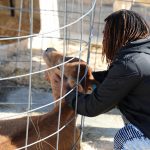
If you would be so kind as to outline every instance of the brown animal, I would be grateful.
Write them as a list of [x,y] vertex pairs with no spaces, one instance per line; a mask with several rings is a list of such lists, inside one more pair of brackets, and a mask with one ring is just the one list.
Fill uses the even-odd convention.
[[[28,147],[28,150],[55,150],[56,148],[57,134],[53,134],[54,133],[57,132],[58,121],[59,111],[59,106],[57,105],[52,111],[47,113],[43,115],[34,116],[30,117],[29,129],[28,138],[28,144],[30,144],[46,137],[48,138],[42,141]],[[26,127],[27,117],[22,117],[22,118],[7,120],[1,120],[0,123],[0,150],[13,150],[17,148],[23,147],[25,145],[26,133]],[[79,138],[80,137],[79,130],[76,129],[75,122],[75,112],[69,107],[66,104],[64,100],[62,100],[61,105],[61,107],[60,128],[64,127],[62,128],[64,129],[59,132],[59,142],[58,149],[61,150],[69,150],[74,149],[78,150],[80,149]],[[69,64],[69,63],[64,66],[65,72],[64,77],[66,82],[67,81],[70,85],[76,82],[74,80],[75,78],[76,80],[78,59],[76,59]],[[47,49],[49,50],[46,50],[43,57],[48,67],[56,65],[62,61],[62,55],[57,52],[53,50]],[[60,97],[60,94],[58,88],[61,88],[56,86],[53,79],[54,79],[56,74],[60,76],[61,68],[60,66],[59,68],[57,68],[52,71],[52,70],[47,73],[50,82],[51,82],[54,98],[56,101],[56,98]],[[79,89],[86,92],[93,82],[93,78],[91,72],[91,71],[88,67],[88,72],[85,79],[82,82]],[[81,69],[85,68],[87,68],[86,67],[86,63],[81,63],[82,65]],[[84,91],[83,85],[85,82],[86,84],[85,90]],[[85,70],[85,69],[84,70],[80,70],[81,72],[80,77]],[[76,146],[74,142],[74,141],[74,138],[76,142],[77,140]],[[74,131],[76,131],[75,137],[75,139],[74,136]],[[52,134],[54,135],[49,137],[48,136]],[[51,56],[55,56],[56,57],[51,57]]]
[[[93,89],[93,84],[97,84],[93,77],[91,68],[86,66],[88,65],[82,60],[78,61],[80,60],[78,58],[66,57],[64,59],[62,54],[57,51],[53,48],[49,48],[44,52],[43,57],[49,69],[50,68],[59,64],[63,63],[63,59],[66,61],[68,61],[65,65],[64,63],[64,78],[66,78],[68,79],[64,81],[66,82],[67,81],[70,87],[74,87],[77,81],[79,65],[80,63],[80,69],[79,78],[79,82],[81,79],[82,81],[78,85],[78,91],[82,93],[91,93]],[[56,101],[60,96],[60,92],[58,92],[58,87],[55,87],[55,81],[52,77],[56,74],[59,76],[61,76],[61,72],[63,67],[62,68],[62,65],[59,66],[46,72],[46,78],[51,84],[53,96]],[[82,79],[82,77],[86,74],[85,78],[83,80]],[[70,59],[72,61],[69,61]],[[86,72],[87,70],[87,74]]]

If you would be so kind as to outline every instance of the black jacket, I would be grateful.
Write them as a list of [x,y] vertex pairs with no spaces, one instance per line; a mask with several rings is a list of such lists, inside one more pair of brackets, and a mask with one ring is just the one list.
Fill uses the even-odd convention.
[[[116,57],[107,72],[101,72],[93,73],[94,77],[98,81],[102,83],[94,90],[92,94],[87,95],[79,93],[77,105],[77,113],[82,115],[89,116],[95,116],[104,113],[117,106],[125,117],[133,124],[139,128],[145,135],[150,138],[150,38],[135,41],[130,43],[124,47],[120,49]],[[67,102],[71,104],[74,109],[75,106],[75,90],[66,97]]]

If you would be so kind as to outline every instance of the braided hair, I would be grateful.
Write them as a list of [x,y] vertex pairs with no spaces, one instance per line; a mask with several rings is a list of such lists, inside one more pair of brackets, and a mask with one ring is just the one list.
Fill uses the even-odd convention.
[[111,14],[105,19],[105,23],[103,41],[102,57],[103,61],[105,56],[106,56],[106,60],[109,65],[113,60],[117,51],[123,46],[124,46],[129,42],[135,41],[136,40],[145,38],[149,36],[150,34],[150,28],[149,26],[144,19],[140,15],[133,11],[129,10],[120,10]]

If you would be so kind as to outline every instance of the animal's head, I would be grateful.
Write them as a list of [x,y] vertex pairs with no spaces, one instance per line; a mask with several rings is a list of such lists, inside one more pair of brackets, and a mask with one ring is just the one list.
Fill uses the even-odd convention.
[[[88,93],[88,94],[92,92],[93,91],[93,87],[98,83],[94,80],[92,73],[92,69],[88,66],[87,65],[84,61],[75,60],[75,61],[70,62],[65,64],[64,67],[64,77],[67,78],[67,81],[70,87],[74,87],[77,83],[77,77],[78,79],[78,91],[82,93]],[[60,70],[62,70],[62,66],[59,66]]]
[[[79,81],[78,88],[79,92],[84,93],[90,93],[93,91],[93,87],[98,83],[94,80],[92,73],[92,69],[82,60],[78,61],[80,60],[78,58],[74,58],[74,59],[70,61],[65,64],[64,65],[64,73],[63,75],[67,82],[71,88],[75,86],[77,82],[77,77],[79,76]],[[63,55],[57,51],[53,48],[48,48],[43,54],[43,58],[45,62],[49,68],[58,65],[60,65],[54,69],[51,70],[46,73],[47,78],[49,81],[51,83],[53,92],[58,92],[55,89],[55,91],[53,90],[55,85],[52,85],[53,80],[51,80],[51,78],[55,72],[57,74],[60,76],[61,74],[62,69],[63,71],[63,66],[59,64],[63,63],[63,59],[66,61],[72,58],[73,57],[67,57],[63,58]],[[78,68],[79,70],[79,75],[78,73]]]

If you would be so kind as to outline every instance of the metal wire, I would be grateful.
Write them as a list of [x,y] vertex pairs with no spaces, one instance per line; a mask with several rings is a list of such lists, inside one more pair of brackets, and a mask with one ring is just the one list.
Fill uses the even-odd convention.
[[[33,34],[33,0],[30,0],[30,35],[26,36],[20,36],[21,27],[22,13],[20,12],[19,26],[18,31],[19,31],[18,36],[18,37],[5,38],[1,38],[0,40],[4,40],[17,39],[18,41],[18,46],[21,38],[30,38],[30,69],[28,74],[21,75],[12,77],[2,78],[0,80],[7,80],[19,78],[27,76],[29,76],[29,82],[28,103],[28,107],[27,112],[20,113],[19,115],[23,114],[27,114],[26,136],[25,142],[25,146],[18,148],[18,150],[26,148],[25,149],[27,150],[28,147],[33,145],[39,142],[43,141],[48,138],[56,134],[57,134],[57,139],[56,148],[57,150],[59,149],[58,144],[59,146],[59,132],[66,126],[71,122],[68,122],[67,124],[60,128],[61,109],[61,102],[64,97],[71,92],[72,92],[73,89],[63,96],[62,94],[63,86],[64,65],[65,64],[70,61],[65,62],[65,58],[67,49],[67,27],[68,27],[80,21],[81,21],[81,36],[80,45],[79,60],[80,61],[81,54],[82,50],[82,44],[83,26],[83,18],[87,16],[92,10],[91,8],[87,13],[83,15],[83,0],[82,3],[82,16],[75,21],[69,24],[67,24],[67,0],[65,0],[65,7],[66,13],[64,20],[64,26],[57,29],[55,31],[59,30],[64,29],[64,45],[63,52],[64,56],[63,59],[63,63],[60,64],[51,68],[40,71],[34,72],[32,72],[32,38],[37,35],[41,35],[41,36],[45,35],[45,33],[41,34]],[[56,101],[45,105],[37,108],[36,109],[32,109],[32,95],[31,91],[32,85],[32,75],[35,74],[49,70],[57,67],[59,66],[62,65],[61,82],[61,87],[60,96],[61,98]],[[57,102],[59,102],[59,111],[58,124],[57,131],[54,133],[46,137],[31,144],[28,144],[29,125],[30,113],[34,111],[50,105]],[[78,68],[78,76],[77,81],[78,85],[80,83],[79,79],[80,65]],[[75,136],[76,138],[76,132],[74,128],[74,143],[76,143],[77,142]],[[20,6],[22,9],[22,5],[23,1],[22,0]],[[72,118],[71,121],[77,118],[75,117],[76,118]],[[85,72],[85,75],[86,75],[87,72]],[[84,76],[81,80],[85,77],[86,76]],[[95,4],[96,4],[96,0],[95,0]],[[18,49],[17,52],[18,54]],[[70,60],[71,61],[73,58]],[[17,63],[17,58],[16,61]],[[54,32],[53,30],[52,32]],[[94,10],[94,7],[93,8]],[[77,88],[78,90],[78,87]],[[77,99],[77,96],[76,97]],[[13,116],[14,118],[14,115]],[[5,118],[6,120],[6,117]]]
[[[16,40],[17,38],[18,45],[17,47],[19,47],[21,39],[31,38],[30,39],[30,68],[29,73],[21,75],[2,78],[0,78],[0,81],[7,80],[9,80],[29,76],[29,81],[28,102],[28,108],[26,112],[20,113],[16,115],[0,118],[3,119],[7,119],[13,117],[13,118],[22,115],[27,115],[26,136],[25,142],[25,146],[19,148],[16,150],[26,149],[31,146],[38,143],[43,141],[53,136],[53,135],[57,135],[56,150],[60,149],[59,148],[59,143],[60,137],[59,133],[70,123],[75,119],[76,119],[77,110],[78,90],[78,85],[83,79],[86,75],[87,71],[87,67],[85,73],[85,74],[81,80],[79,80],[80,67],[81,55],[83,51],[84,53],[83,46],[82,47],[84,41],[85,44],[87,42],[83,40],[83,21],[87,23],[86,17],[90,17],[89,25],[88,40],[87,47],[88,45],[87,57],[86,62],[87,60],[87,64],[89,64],[90,58],[90,48],[93,35],[93,26],[95,22],[94,21],[95,14],[96,0],[91,0],[91,5],[89,9],[89,10],[84,13],[84,7],[83,0],[82,1],[78,0],[79,1],[72,0],[71,10],[72,11],[68,10],[67,0],[65,0],[64,6],[65,10],[61,12],[65,13],[64,18],[64,25],[59,28],[50,31],[45,33],[35,34],[33,34],[33,11],[39,14],[38,9],[33,9],[33,0],[30,0],[30,9],[24,9],[23,6],[23,0],[21,0],[20,3],[20,8],[2,7],[0,7],[0,8],[14,10],[12,9],[18,10],[20,11],[19,18],[19,26],[17,32],[18,30],[18,36],[16,37],[4,37],[0,38],[0,41],[5,40]],[[32,49],[32,39],[33,37],[37,37],[42,38],[43,41],[45,37],[46,38],[51,38],[47,36],[46,35],[53,32],[59,31],[63,29],[63,52],[64,56],[63,58],[63,62],[53,67],[33,72]],[[55,101],[33,109],[32,108],[32,95],[31,88],[32,90],[32,75],[37,74],[54,69],[58,67],[62,65],[61,76],[60,98]],[[54,103],[58,103],[59,101],[59,111],[58,118],[57,131],[46,137],[35,142],[31,144],[28,144],[29,126],[29,121],[31,113],[38,110],[54,104]],[[71,40],[71,27],[75,24],[79,24],[80,32],[80,41],[79,50],[76,55],[79,59],[79,63],[77,77],[76,83],[77,83],[76,87],[75,87],[68,92],[64,95],[63,94],[63,85],[64,65],[69,62],[73,60],[75,57],[72,58],[67,61],[65,61],[65,56],[67,55],[67,51],[69,48],[69,43]],[[75,116],[68,122],[64,125],[65,126],[60,127],[61,112],[61,103],[63,99],[75,89],[76,88],[77,89],[76,94]],[[22,12],[30,12],[30,35],[22,36],[20,36],[22,32],[27,33],[27,31],[21,30],[21,26],[23,21],[22,18]],[[100,28],[101,22],[100,22],[102,11],[102,0],[101,0],[100,4],[99,13],[99,21],[98,19],[99,27],[97,33],[97,41],[96,41],[98,44],[98,38],[100,35]],[[81,133],[80,135],[82,139],[85,116],[84,118],[83,116],[81,119]],[[76,130],[74,127],[74,144],[72,149],[74,149],[78,139],[76,139]],[[81,16],[73,21],[73,13],[76,13]],[[56,12],[55,11],[57,10],[46,10],[42,9],[44,10],[39,10],[45,12],[50,11]],[[75,8],[75,2],[77,2],[79,8]],[[17,48],[17,53],[19,53],[19,49]],[[16,63],[19,62],[17,58],[16,59]],[[70,17],[68,13],[71,13],[71,17]],[[67,21],[71,18],[71,22]],[[94,67],[96,64],[96,60],[95,58],[95,62]],[[95,56],[97,54],[97,50],[96,49],[96,53]],[[11,30],[16,30],[14,29],[8,29]],[[58,37],[54,37],[52,38],[56,38]],[[132,0],[133,3],[134,0]],[[1,27],[4,28],[6,27]]]
[[[32,95],[31,91],[32,85],[32,74],[31,76],[32,70],[32,37],[30,37],[30,67],[29,74],[30,72],[29,79],[29,85],[28,100],[28,105],[27,109],[28,111],[32,109]],[[33,32],[33,0],[30,0],[30,33],[32,36]],[[30,113],[27,113],[27,117],[26,132],[25,146],[25,150],[27,150],[28,140],[29,126],[30,117]]]
[[73,91],[75,88],[75,87],[69,91],[63,96],[56,100],[50,103],[44,105],[36,108],[34,109],[29,110],[21,113],[16,114],[16,115],[5,117],[1,117],[1,120],[6,119],[8,119],[20,116],[25,115],[27,115],[29,113],[34,112],[41,109],[54,104],[60,101]]
[[47,71],[51,70],[65,64],[69,62],[75,58],[76,57],[73,57],[67,61],[64,62],[50,68],[46,69],[44,69],[40,71],[31,72],[26,74],[15,76],[3,78],[0,78],[0,81],[6,80],[17,79],[15,78],[20,78],[28,76],[37,74]]
[[[79,35],[81,35],[80,38],[81,39],[80,43],[80,47],[79,52],[80,50],[79,57],[79,63],[77,75],[76,83],[79,84],[80,81],[79,80],[80,67],[81,57],[82,46],[83,32],[83,20],[81,20],[80,23],[80,27],[81,31],[80,29],[81,34]],[[78,93],[79,89],[78,91],[78,87],[77,85],[76,91],[76,95],[75,110],[75,117],[77,114],[77,107]],[[76,128],[74,128],[74,144],[76,141]],[[83,14],[83,0],[82,0],[81,4],[82,2],[81,7],[81,11]]]
[[74,119],[74,116],[72,119],[68,121],[65,125],[60,128],[58,128],[60,129],[55,132],[51,134],[50,135],[43,138],[39,140],[37,140],[37,141],[22,147],[16,149],[16,150],[20,150],[26,148],[27,148],[34,145],[47,139],[55,135],[61,131],[69,124],[70,124],[70,121],[71,123]]
[[[18,31],[18,35],[19,37],[21,32],[22,18],[22,14],[23,4],[23,0],[20,0],[20,9],[19,13],[20,11],[19,16],[19,22]],[[19,49],[20,47],[20,39],[17,39],[17,55],[19,51],[18,47]],[[16,57],[16,67],[18,62],[18,57]]]
[[[63,44],[64,42],[63,47],[63,62],[65,62],[66,50],[67,52],[66,45],[67,47],[65,40],[66,42],[67,32],[67,28],[64,28],[64,33],[63,31],[64,37]],[[63,95],[63,85],[64,79],[63,81],[64,75],[64,66],[63,64],[61,71],[61,84],[60,88],[61,86],[60,91],[60,97],[64,96]],[[59,104],[59,108],[58,121],[57,130],[59,130],[60,126],[61,111],[61,102],[62,102],[60,99]],[[59,148],[59,132],[57,132],[57,137],[56,146],[56,150],[60,149]],[[67,18],[67,13],[65,13],[64,18],[64,24],[66,24]],[[67,9],[67,0],[65,0],[64,7],[66,11]]]

